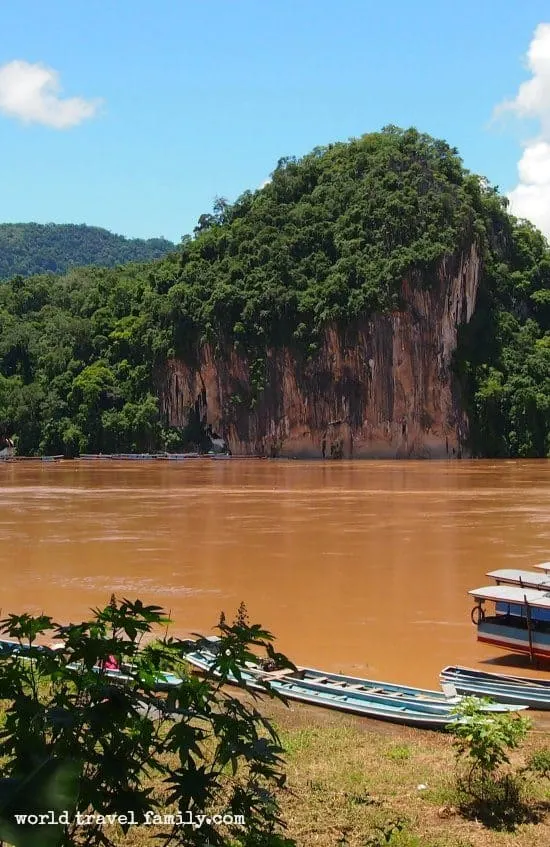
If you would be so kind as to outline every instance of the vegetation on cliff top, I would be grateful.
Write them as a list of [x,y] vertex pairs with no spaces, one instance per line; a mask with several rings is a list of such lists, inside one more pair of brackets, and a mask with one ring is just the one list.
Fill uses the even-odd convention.
[[548,243],[532,226],[508,216],[505,200],[483,179],[465,170],[455,148],[415,131],[387,127],[383,132],[317,149],[300,160],[280,159],[269,184],[255,192],[246,192],[232,205],[218,198],[212,213],[201,215],[193,237],[185,237],[178,251],[157,262],[115,269],[71,269],[64,277],[40,276],[25,280],[18,276],[0,288],[0,429],[17,435],[19,452],[65,453],[152,449],[181,446],[180,436],[161,425],[154,379],[168,356],[189,358],[200,342],[232,343],[249,359],[256,390],[261,393],[266,351],[271,345],[292,344],[306,357],[315,358],[320,329],[333,321],[349,325],[376,312],[399,309],[402,278],[413,275],[418,284],[431,285],[440,261],[476,241],[483,259],[481,288],[474,320],[462,333],[456,364],[469,409],[474,453],[492,456],[544,456],[550,453],[550,256]]
[[175,249],[175,245],[163,238],[139,239],[130,239],[112,233],[102,228],[85,225],[18,223],[14,224],[0,224],[0,280],[8,279],[17,275],[27,276],[49,272],[64,273],[71,267],[91,265],[111,267],[124,263],[157,259]]

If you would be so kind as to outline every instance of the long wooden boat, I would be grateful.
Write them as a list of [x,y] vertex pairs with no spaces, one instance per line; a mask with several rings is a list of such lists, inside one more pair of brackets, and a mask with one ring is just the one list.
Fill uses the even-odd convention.
[[[155,691],[170,691],[176,689],[183,683],[182,679],[172,672],[160,671],[154,676],[153,687]],[[0,639],[0,657],[16,656],[27,660],[30,652],[28,645],[7,639]],[[103,669],[96,665],[93,669],[96,673],[102,673],[110,679],[126,684],[135,682],[136,678],[132,673],[131,665],[123,665],[121,669]],[[42,653],[51,653],[53,648],[46,645],[33,645],[33,649],[37,649]],[[78,671],[82,667],[76,663],[70,663],[66,666],[72,670]]]
[[0,639],[0,656],[7,656],[15,654],[21,652],[21,647],[20,643],[9,639]]
[[458,693],[465,695],[471,695],[490,698],[497,702],[515,702],[536,710],[550,710],[550,679],[532,678],[495,673],[459,666],[446,666],[440,673],[441,684],[450,683],[454,685]]
[[[248,663],[242,674],[243,681],[247,688],[256,691],[265,691],[266,685],[289,699],[416,727],[433,729],[442,728],[460,719],[452,711],[461,698],[455,696],[446,696],[444,692],[427,690],[378,681],[327,673],[311,668],[288,669],[270,672],[253,663]],[[216,652],[215,643],[208,646],[200,646],[185,653],[184,658],[194,667],[206,673],[213,671],[215,675]],[[490,711],[517,711],[526,707],[520,705],[502,704],[493,704],[486,708]],[[238,683],[236,678],[230,677],[230,682]]]
[[[16,655],[24,656],[29,653],[30,647],[24,643],[21,643],[17,641],[2,638],[0,641],[0,657]],[[50,648],[45,645],[32,644],[32,649],[42,652],[50,652]]]
[[[121,669],[105,669],[98,666],[93,666],[93,671],[98,674],[102,673],[107,678],[122,684],[130,684],[135,683],[137,679],[130,666],[123,665]],[[154,675],[152,688],[156,691],[171,691],[177,688],[183,684],[183,680],[175,674],[167,671],[160,671]],[[76,663],[72,663],[67,665],[69,669],[77,671],[82,667]]]
[[[550,592],[513,585],[497,585],[478,588],[468,592],[477,601],[471,613],[472,621],[476,627],[478,640],[513,652],[528,654],[531,658],[550,658],[550,620],[547,616],[550,612]],[[485,609],[486,601],[495,605],[494,614],[487,615]]]

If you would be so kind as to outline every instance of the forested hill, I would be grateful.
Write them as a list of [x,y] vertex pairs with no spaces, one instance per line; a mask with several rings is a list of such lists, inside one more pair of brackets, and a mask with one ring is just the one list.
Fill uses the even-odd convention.
[[379,313],[408,307],[400,301],[401,281],[412,274],[424,286],[432,285],[441,260],[475,243],[483,264],[474,318],[461,334],[455,365],[471,425],[470,447],[475,456],[550,456],[550,250],[547,242],[533,226],[509,216],[505,199],[482,178],[466,171],[454,147],[418,132],[390,127],[381,132],[315,150],[301,160],[281,159],[264,189],[244,193],[233,205],[219,199],[211,214],[201,215],[194,237],[186,239],[177,251],[153,263],[115,268],[73,268],[64,276],[15,277],[0,286],[0,434],[14,435],[20,454],[139,451],[181,447],[186,434],[169,429],[159,413],[158,377],[169,358],[191,359],[206,339],[220,350],[232,345],[248,362],[253,392],[247,397],[234,396],[232,400],[256,409],[264,391],[269,349],[284,344],[314,366],[321,334],[329,323],[345,328]]
[[164,238],[138,239],[129,239],[100,228],[85,225],[19,223],[15,224],[0,224],[0,281],[18,275],[27,276],[49,272],[64,273],[71,267],[91,265],[109,267],[130,262],[141,262],[159,258],[175,249],[175,245]]

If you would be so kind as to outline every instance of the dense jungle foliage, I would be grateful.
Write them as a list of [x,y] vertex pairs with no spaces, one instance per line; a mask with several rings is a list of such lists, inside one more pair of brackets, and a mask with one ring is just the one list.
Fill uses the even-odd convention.
[[20,223],[16,224],[0,224],[0,279],[8,279],[16,275],[27,276],[49,272],[64,273],[71,267],[91,265],[110,267],[130,262],[152,260],[163,256],[174,249],[174,245],[164,238],[140,239],[129,239],[101,228],[82,225]]
[[431,285],[440,260],[476,240],[483,257],[483,273],[476,315],[462,333],[455,363],[470,415],[472,448],[477,456],[545,456],[550,454],[550,250],[543,236],[529,224],[507,215],[506,202],[485,180],[465,170],[455,148],[416,131],[388,127],[380,133],[314,150],[302,159],[282,158],[265,188],[244,194],[232,205],[218,198],[211,214],[202,214],[192,237],[185,237],[177,251],[158,261],[114,269],[92,268],[71,269],[65,276],[15,277],[0,287],[0,427],[4,434],[15,434],[19,453],[61,453],[130,451],[181,448],[182,434],[168,429],[160,417],[154,379],[168,356],[190,357],[202,340],[233,344],[250,360],[256,400],[262,389],[267,347],[284,343],[294,345],[303,356],[315,359],[320,330],[330,321],[348,325],[375,312],[399,309],[402,278],[413,275],[418,284]]

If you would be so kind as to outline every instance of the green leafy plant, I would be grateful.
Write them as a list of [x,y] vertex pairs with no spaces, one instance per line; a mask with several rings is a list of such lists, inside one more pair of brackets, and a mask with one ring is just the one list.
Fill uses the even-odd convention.
[[534,752],[529,758],[526,764],[526,769],[536,776],[543,777],[550,780],[550,748],[543,748]]
[[472,697],[464,698],[454,710],[460,719],[449,726],[453,734],[458,766],[457,786],[463,810],[479,817],[491,826],[512,828],[529,817],[529,810],[523,798],[524,781],[521,771],[510,769],[510,751],[517,749],[528,733],[532,723],[529,719],[509,712],[495,713],[484,711],[483,707],[489,700]]
[[394,819],[389,819],[375,826],[373,833],[369,836],[365,842],[365,847],[383,847],[383,845],[390,845],[395,844],[397,839],[406,831],[407,825],[407,821],[401,817],[397,817]]
[[[78,764],[71,760],[61,761],[52,758],[43,760],[32,772],[25,776],[0,779],[0,838],[17,847],[56,847],[62,842],[62,824],[50,823],[42,826],[37,823],[43,817],[67,815],[67,819],[74,812],[78,787]],[[18,823],[16,815],[25,814],[27,823]]]
[[[1,631],[20,644],[20,649],[4,655],[0,661],[0,697],[7,705],[5,722],[0,734],[3,778],[0,782],[0,836],[18,847],[85,845],[114,845],[113,834],[100,818],[80,828],[76,816],[86,814],[133,816],[119,822],[124,832],[150,814],[211,815],[220,813],[243,817],[244,826],[234,822],[220,827],[206,818],[199,829],[165,821],[164,844],[215,845],[267,843],[283,836],[283,826],[275,794],[285,783],[280,744],[275,730],[256,708],[257,695],[241,700],[226,692],[224,685],[230,679],[239,683],[241,666],[256,650],[279,662],[289,662],[272,648],[272,635],[257,625],[249,625],[243,606],[232,626],[220,620],[220,651],[216,672],[201,680],[191,674],[184,658],[185,642],[166,637],[157,641],[153,650],[142,649],[143,639],[168,622],[161,608],[113,598],[105,608],[95,610],[90,620],[63,628],[47,616],[11,615],[1,623]],[[31,815],[62,808],[68,815],[55,827],[18,825],[15,813]],[[181,680],[168,701],[158,692],[161,665],[172,667]],[[43,649],[38,643],[55,639],[61,642],[60,650]],[[115,655],[121,671],[107,671],[104,662]],[[274,696],[266,686],[266,695]]]

